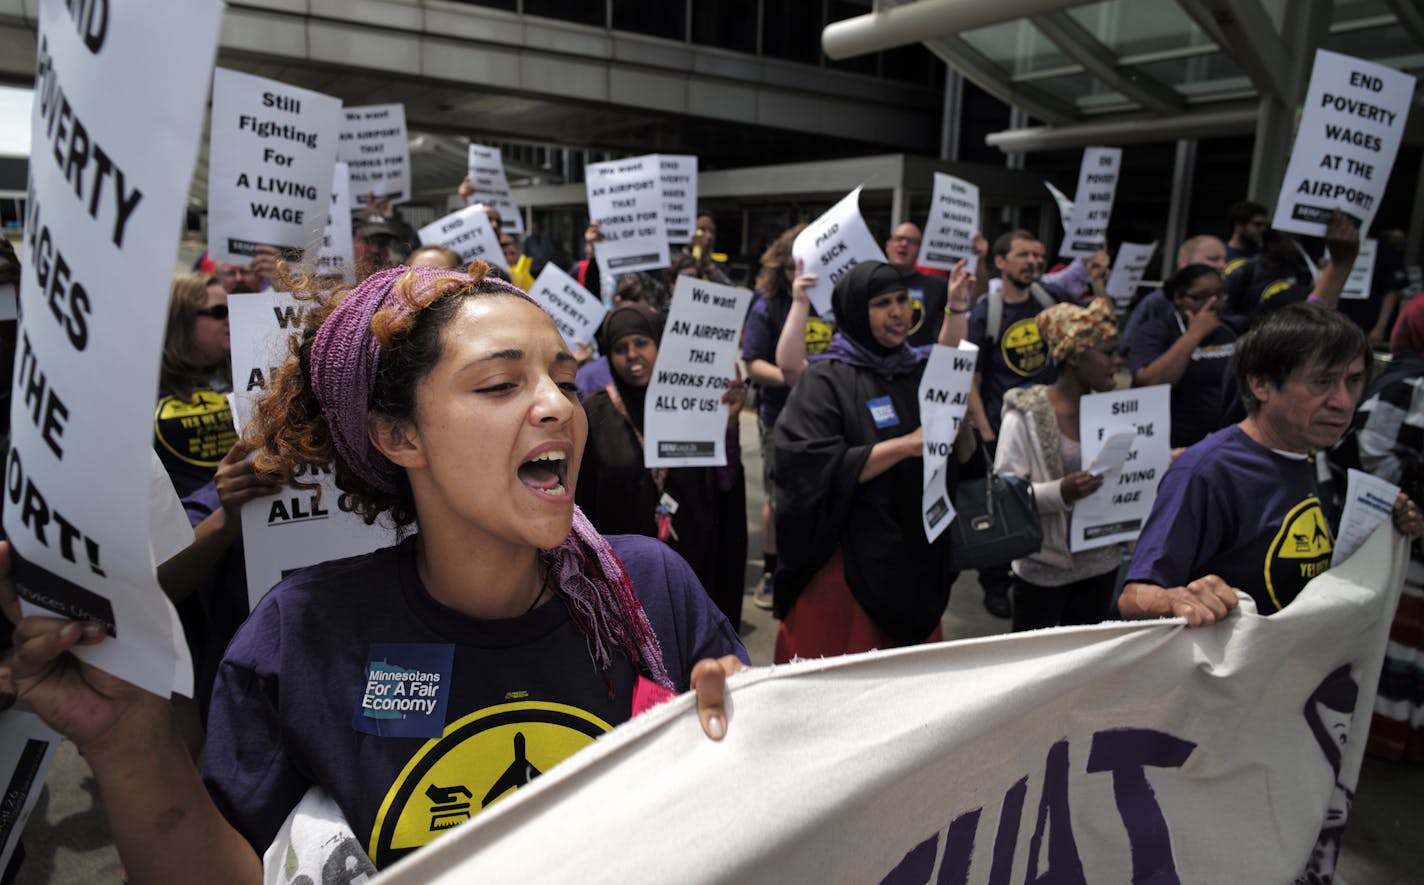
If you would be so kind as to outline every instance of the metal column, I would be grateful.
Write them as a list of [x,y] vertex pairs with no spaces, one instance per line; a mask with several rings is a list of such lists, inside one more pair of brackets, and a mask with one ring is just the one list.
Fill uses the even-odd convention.
[[1161,278],[1165,279],[1175,272],[1178,246],[1188,237],[1186,227],[1194,181],[1198,142],[1189,138],[1176,141],[1172,186],[1165,238],[1161,246]]

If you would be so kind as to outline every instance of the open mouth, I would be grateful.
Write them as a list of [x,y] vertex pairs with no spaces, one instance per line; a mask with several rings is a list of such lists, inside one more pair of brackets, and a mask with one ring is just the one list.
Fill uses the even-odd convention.
[[532,490],[551,497],[562,498],[568,495],[567,468],[567,456],[565,452],[557,450],[549,450],[541,453],[520,465],[516,473],[524,485]]

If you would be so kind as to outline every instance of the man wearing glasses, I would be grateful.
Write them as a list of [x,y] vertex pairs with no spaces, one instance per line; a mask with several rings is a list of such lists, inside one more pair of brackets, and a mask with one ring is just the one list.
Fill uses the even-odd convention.
[[913,348],[934,343],[941,325],[947,297],[947,280],[924,273],[916,267],[922,240],[921,230],[912,223],[906,222],[896,226],[885,243],[885,251],[889,262],[904,278],[911,302],[912,313],[907,341]]

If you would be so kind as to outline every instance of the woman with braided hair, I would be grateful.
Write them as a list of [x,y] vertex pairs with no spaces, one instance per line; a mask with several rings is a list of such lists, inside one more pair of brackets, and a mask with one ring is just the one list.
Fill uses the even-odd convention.
[[[262,854],[309,788],[326,792],[375,866],[383,867],[505,795],[636,712],[642,698],[695,687],[703,729],[716,740],[724,734],[723,679],[747,658],[732,628],[707,599],[686,563],[652,538],[599,536],[573,504],[587,425],[574,388],[575,363],[549,317],[519,289],[486,276],[487,265],[476,261],[468,271],[398,268],[377,272],[349,291],[306,279],[295,286],[316,301],[299,344],[258,405],[253,437],[259,470],[290,482],[301,470],[333,464],[337,484],[368,522],[382,517],[404,536],[395,546],[295,573],[264,597],[228,648],[214,690],[202,780],[174,735],[167,703],[67,655],[69,648],[103,642],[102,628],[36,616],[18,621],[13,669],[17,692],[86,754],[102,790],[116,842],[133,881],[260,881]],[[8,576],[0,591],[14,597]]]

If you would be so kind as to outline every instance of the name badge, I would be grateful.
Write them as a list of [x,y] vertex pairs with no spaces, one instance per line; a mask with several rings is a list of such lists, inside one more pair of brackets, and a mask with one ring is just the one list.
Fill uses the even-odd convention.
[[867,406],[877,429],[882,429],[898,425],[900,422],[891,399],[886,396],[867,401]]
[[367,734],[390,737],[440,738],[444,730],[454,649],[454,644],[375,643],[369,646],[364,685],[353,718],[353,728]]

